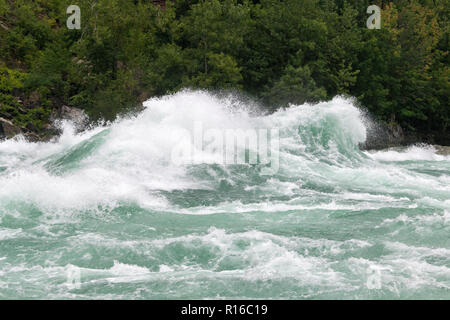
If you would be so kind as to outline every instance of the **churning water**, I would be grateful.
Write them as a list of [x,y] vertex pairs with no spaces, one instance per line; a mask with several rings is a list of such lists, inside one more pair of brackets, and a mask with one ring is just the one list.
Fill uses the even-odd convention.
[[[169,299],[236,298],[332,299],[353,298],[450,298],[450,156],[439,153],[430,146],[372,152],[359,150],[358,145],[365,140],[367,124],[361,112],[348,100],[341,98],[316,105],[293,106],[269,115],[258,114],[256,108],[231,96],[220,98],[199,91],[184,91],[174,95],[148,101],[140,114],[78,134],[67,124],[57,142],[31,143],[18,139],[0,142],[0,299],[27,298]],[[207,128],[277,128],[279,132],[279,169],[274,175],[261,175],[262,165],[174,164],[171,155],[173,148],[193,126],[194,121],[201,121]]]

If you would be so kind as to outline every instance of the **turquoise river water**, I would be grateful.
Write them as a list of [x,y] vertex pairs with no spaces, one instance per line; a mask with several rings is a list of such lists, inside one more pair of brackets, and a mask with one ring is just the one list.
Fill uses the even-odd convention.
[[[336,299],[450,299],[450,156],[440,152],[433,145],[376,151],[361,151],[358,146],[364,141],[370,123],[352,101],[342,98],[314,105],[293,106],[269,115],[260,115],[252,102],[240,100],[232,95],[220,97],[197,91],[183,91],[174,95],[147,101],[142,112],[107,125],[100,125],[78,134],[69,123],[63,123],[64,133],[52,142],[32,143],[19,138],[0,142],[0,299]],[[197,122],[210,129],[248,128],[279,129],[278,171],[270,175],[260,173],[264,164],[174,164],[172,153],[175,145],[191,143],[187,137]]]

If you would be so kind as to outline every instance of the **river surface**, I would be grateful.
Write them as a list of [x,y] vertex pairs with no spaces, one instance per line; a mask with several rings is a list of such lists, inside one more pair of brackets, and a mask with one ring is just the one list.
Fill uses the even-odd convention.
[[[340,98],[315,105],[293,106],[269,115],[260,113],[256,104],[230,95],[221,98],[200,91],[184,91],[174,95],[147,101],[143,112],[77,134],[70,124],[62,124],[64,132],[57,140],[45,143],[31,143],[19,138],[0,142],[0,299],[347,299],[450,299],[450,156],[445,148],[424,145],[378,151],[361,151],[357,146],[365,140],[369,122],[351,100]],[[195,123],[201,123],[204,129],[278,129],[278,147],[269,154],[277,157],[278,165],[272,174],[262,173],[267,164],[175,163],[172,150],[181,144],[194,151]],[[208,150],[196,152],[208,159]]]

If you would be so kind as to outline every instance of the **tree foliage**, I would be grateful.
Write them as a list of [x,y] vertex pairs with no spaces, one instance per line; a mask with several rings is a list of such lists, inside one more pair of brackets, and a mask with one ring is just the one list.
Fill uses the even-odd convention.
[[[449,89],[449,0],[400,0],[392,2],[381,0],[181,0],[168,1],[164,10],[149,0],[77,0],[82,15],[81,30],[67,30],[66,25],[66,9],[72,2],[64,0],[0,0],[0,116],[9,118],[22,126],[44,128],[49,114],[63,104],[82,108],[93,118],[113,119],[120,113],[127,112],[149,97],[167,94],[185,87],[213,89],[231,88],[243,91],[261,99],[271,110],[288,103],[316,102],[341,94],[354,96],[382,121],[395,122],[410,131],[446,133],[450,124]],[[377,3],[382,9],[382,27],[379,31],[366,29],[367,7]]]

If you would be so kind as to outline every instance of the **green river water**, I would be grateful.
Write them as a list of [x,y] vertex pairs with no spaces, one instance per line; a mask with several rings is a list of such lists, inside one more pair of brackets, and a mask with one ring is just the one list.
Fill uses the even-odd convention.
[[[351,101],[341,98],[315,105],[294,106],[269,115],[258,114],[256,105],[232,96],[219,98],[204,92],[184,91],[174,95],[147,101],[141,114],[78,133],[68,124],[62,124],[64,132],[57,140],[45,143],[31,143],[19,138],[0,142],[0,299],[321,299],[450,299],[450,156],[431,146],[415,146],[396,150],[361,151],[358,146],[365,138],[370,123]],[[174,164],[171,155],[175,145],[191,143],[186,137],[193,129],[194,122],[201,122],[205,128],[277,128],[279,132],[279,169],[272,175],[261,175],[262,164],[223,165],[219,163]]]

